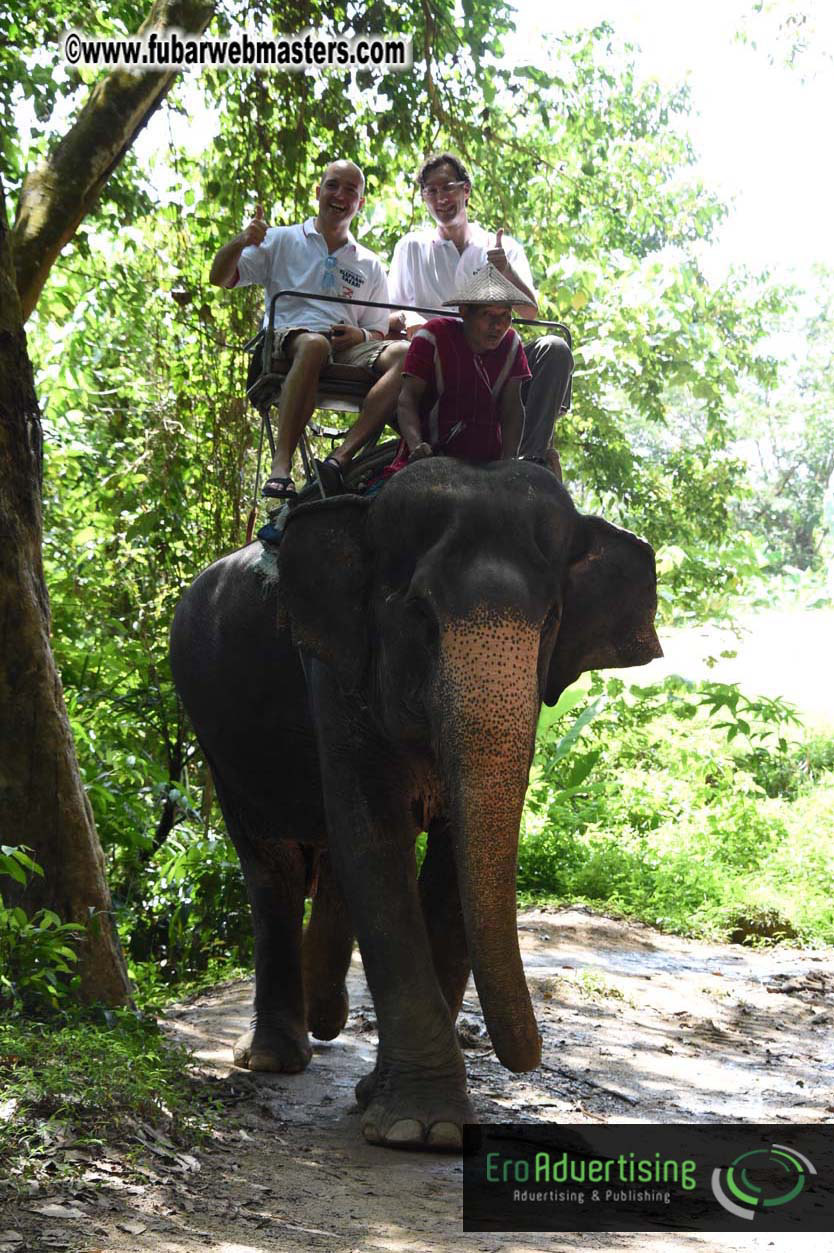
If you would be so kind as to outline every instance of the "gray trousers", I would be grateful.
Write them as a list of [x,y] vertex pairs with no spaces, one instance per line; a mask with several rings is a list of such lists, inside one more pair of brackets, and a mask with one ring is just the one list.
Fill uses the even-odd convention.
[[555,336],[544,336],[523,345],[533,376],[522,385],[521,394],[525,415],[518,455],[527,458],[543,458],[552,441],[555,421],[558,414],[567,411],[570,401],[570,384],[574,364],[571,352],[564,340]]

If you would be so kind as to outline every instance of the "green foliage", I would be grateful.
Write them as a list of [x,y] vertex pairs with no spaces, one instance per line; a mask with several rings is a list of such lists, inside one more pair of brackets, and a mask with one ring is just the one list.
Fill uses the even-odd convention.
[[[53,910],[41,909],[30,918],[22,908],[6,906],[0,890],[0,1009],[36,1014],[63,1004],[74,990],[73,967],[78,957],[71,945],[84,929],[77,924],[63,922]],[[24,885],[30,873],[43,876],[43,869],[30,858],[25,848],[2,845],[0,849],[0,882],[4,875]]]
[[[165,1009],[172,1001],[190,999],[208,991],[216,991],[218,986],[233,981],[251,981],[253,964],[251,956],[238,958],[237,953],[223,954],[200,961],[198,971],[181,972],[170,967],[162,972],[155,961],[128,961],[128,969],[137,1004],[148,1014],[164,1013]],[[248,928],[251,935],[251,921]]]
[[834,352],[834,273],[820,268],[811,309],[803,301],[779,327],[785,359],[778,378],[766,386],[748,381],[740,393],[732,417],[737,446],[744,451],[750,464],[750,489],[734,503],[734,511],[742,526],[754,532],[767,547],[770,569],[821,567],[823,560],[834,558],[834,532],[829,536],[827,549],[824,541],[823,498],[834,469],[834,383],[830,366]]
[[[686,550],[678,544],[664,544],[656,552],[659,605],[662,619],[680,622],[709,620],[714,621],[732,617],[739,602],[761,579],[767,565],[767,558],[762,545],[748,533],[739,532],[718,543],[689,542]],[[773,581],[771,576],[762,604],[772,604]]]
[[[0,0],[0,113],[8,120],[16,114],[32,119],[24,132],[16,134],[9,125],[0,132],[0,177],[14,189],[21,182],[26,168],[43,155],[59,135],[55,127],[64,125],[66,116],[81,105],[86,95],[85,73],[63,65],[60,58],[60,40],[63,32],[74,28],[102,36],[115,36],[137,31],[150,6],[135,0],[120,0],[103,12],[101,7],[86,0],[70,3],[65,0],[52,0],[48,7],[26,0]],[[95,74],[87,74],[87,81],[94,81]]]
[[[638,916],[652,924],[687,933],[728,933],[739,910],[771,910],[784,920],[783,933],[830,942],[834,929],[829,883],[834,869],[832,741],[796,740],[796,713],[781,700],[747,697],[735,686],[707,682],[694,686],[673,678],[656,687],[642,688],[595,677],[590,687],[591,699],[565,734],[558,718],[542,728],[519,855],[519,888],[524,893],[582,900]],[[563,695],[565,714],[580,705],[585,694],[574,688]],[[812,828],[806,824],[809,810],[818,815]],[[583,782],[571,787],[572,769]],[[577,723],[586,720],[577,738]]]
[[[177,86],[166,102],[169,141],[160,143],[149,170],[128,158],[55,266],[28,331],[45,417],[45,563],[52,602],[54,639],[82,771],[102,841],[127,952],[145,995],[250,954],[248,915],[235,856],[212,826],[207,773],[173,690],[167,664],[167,634],[175,602],[199,569],[242,540],[255,468],[256,419],[242,398],[246,359],[241,347],[259,321],[260,292],[221,292],[207,285],[208,261],[261,200],[272,223],[295,222],[313,210],[312,192],[325,161],[341,153],[356,157],[367,173],[367,204],[354,228],[363,241],[389,258],[396,238],[423,219],[413,174],[426,151],[450,145],[473,172],[472,215],[523,240],[540,288],[542,316],[562,318],[572,327],[577,364],[573,412],[561,421],[557,439],[576,504],[643,533],[659,551],[661,607],[667,618],[715,613],[769,558],[761,538],[767,519],[750,520],[743,455],[733,446],[730,402],[743,386],[771,390],[778,384],[766,338],[786,294],[744,273],[710,285],[698,259],[723,219],[724,207],[691,173],[695,155],[684,133],[689,95],[638,80],[631,55],[605,25],[531,49],[529,64],[511,67],[502,60],[502,41],[514,24],[509,5],[466,0],[462,11],[448,0],[323,6],[318,0],[302,10],[261,8],[258,24],[354,33],[408,31],[414,36],[415,70],[407,75],[200,74]],[[100,34],[135,31],[144,13],[132,0],[107,11],[58,7],[45,18],[29,5],[2,8],[0,16],[13,36],[2,48],[5,110],[27,101],[37,119],[30,136],[6,134],[2,168],[12,190],[54,139],[96,75],[64,73],[41,43],[69,24]],[[605,779],[611,766],[601,735],[612,710],[599,702],[551,759],[547,785],[564,826],[552,828],[551,843],[595,891],[624,866],[600,846],[591,860],[571,835],[568,814],[602,830],[607,805],[615,827],[622,817]],[[251,21],[249,10],[231,2],[215,18],[216,34]],[[651,797],[635,798],[635,837],[653,829]],[[177,142],[182,118],[213,136],[205,147]],[[779,771],[752,757],[745,767],[751,780]],[[755,818],[750,798],[730,817],[738,825]],[[642,852],[636,847],[630,875],[642,875]],[[736,861],[750,859],[739,834]]]
[[[689,258],[680,270],[653,261],[658,251],[708,238],[723,210],[686,172],[692,151],[669,122],[687,111],[687,95],[639,85],[606,28],[551,44],[546,65],[509,70],[499,59],[501,37],[510,27],[509,9],[473,2],[460,25],[451,5],[348,6],[339,17],[312,8],[305,19],[320,28],[411,30],[420,64],[416,73],[372,80],[300,75],[202,75],[188,84],[188,110],[201,90],[219,118],[217,135],[199,157],[171,145],[157,157],[160,193],[125,168],[55,266],[31,325],[30,344],[45,412],[45,563],[52,602],[54,639],[85,783],[103,844],[115,901],[141,924],[130,946],[135,959],[198,970],[198,945],[226,934],[212,925],[209,886],[216,881],[217,845],[200,837],[194,824],[206,774],[169,681],[167,631],[177,598],[196,571],[242,539],[254,470],[256,423],[242,396],[246,362],[240,348],[257,322],[260,293],[220,293],[206,284],[207,261],[261,197],[274,223],[306,216],[321,164],[338,151],[358,156],[368,174],[368,203],[358,233],[385,254],[421,210],[412,175],[426,149],[449,143],[461,152],[474,173],[474,211],[488,223],[502,223],[524,240],[541,285],[544,312],[567,315],[586,354],[577,381],[578,414],[563,432],[567,458],[593,495],[606,492],[639,528],[672,542],[684,517],[714,517],[708,539],[721,532],[719,509],[689,508],[699,489],[691,462],[667,480],[659,469],[650,490],[640,490],[643,467],[618,409],[636,405],[653,423],[663,416],[661,377],[670,360],[700,359],[709,349],[711,379],[750,363],[758,323],[732,293],[716,295],[733,338],[706,335],[713,296]],[[196,875],[196,896],[187,899],[185,881],[168,880],[158,900],[149,884],[172,832],[190,823],[187,872]],[[105,18],[79,15],[89,30],[132,29],[138,16],[128,5]],[[59,79],[49,89],[65,102],[78,85]],[[37,60],[20,87],[31,96],[36,92]],[[172,118],[186,107],[182,89],[171,101]],[[726,481],[711,470],[716,500]],[[528,189],[523,211],[514,189]]]
[[0,1019],[0,1170],[5,1178],[22,1185],[28,1179],[53,1177],[57,1166],[53,1147],[57,1132],[76,1145],[133,1144],[162,1132],[170,1146],[188,1146],[202,1135],[212,1111],[190,1081],[188,1053],[166,1040],[155,1023],[128,1011],[107,1011],[106,1021],[90,1013],[57,1016],[41,1023]]
[[625,1000],[625,996],[622,990],[608,980],[603,973],[592,968],[583,968],[579,974],[577,982],[581,995],[587,1000],[596,1002],[608,1000]]
[[137,895],[125,907],[122,918],[126,946],[132,960],[131,973],[138,983],[144,1001],[159,998],[165,985],[193,981],[210,969],[222,970],[232,954],[237,963],[250,964],[252,956],[252,923],[237,856],[228,839],[213,832],[205,833],[186,824],[178,827],[148,865]]

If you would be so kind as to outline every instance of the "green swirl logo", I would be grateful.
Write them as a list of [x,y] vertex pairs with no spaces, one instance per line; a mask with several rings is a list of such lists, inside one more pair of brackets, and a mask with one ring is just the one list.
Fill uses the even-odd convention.
[[803,1190],[810,1176],[817,1174],[816,1168],[808,1158],[794,1149],[775,1143],[768,1148],[752,1150],[740,1155],[727,1167],[713,1169],[711,1183],[713,1194],[725,1210],[740,1218],[753,1221],[756,1214],[791,1203]]

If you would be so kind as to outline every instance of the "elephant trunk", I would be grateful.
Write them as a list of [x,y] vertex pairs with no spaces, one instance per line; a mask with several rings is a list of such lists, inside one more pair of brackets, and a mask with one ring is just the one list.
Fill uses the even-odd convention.
[[516,913],[516,883],[518,834],[532,755],[539,704],[537,681],[539,630],[525,622],[484,613],[450,625],[442,631],[439,682],[441,754],[451,782],[450,817],[468,948],[487,1027],[498,1058],[511,1071],[527,1071],[540,1062],[541,1044],[519,953]]

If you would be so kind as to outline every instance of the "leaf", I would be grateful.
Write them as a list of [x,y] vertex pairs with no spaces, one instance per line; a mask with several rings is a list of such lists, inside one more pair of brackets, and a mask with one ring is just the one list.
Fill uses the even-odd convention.
[[590,774],[602,754],[602,749],[598,749],[576,759],[565,781],[566,788],[578,788]]
[[543,707],[539,718],[538,731],[540,735],[544,732],[556,721],[575,707],[586,695],[586,688],[581,685],[573,685],[562,692],[555,706],[551,708]]
[[571,751],[585,728],[607,704],[607,699],[604,695],[599,697],[588,705],[575,721],[569,731],[560,739],[555,747],[548,755],[550,764],[555,764],[567,755]]
[[2,852],[8,855],[31,871],[43,877],[43,870],[38,863],[33,860],[24,850],[24,846],[2,846]]
[[21,866],[14,860],[11,858],[4,858],[0,868],[0,873],[4,874],[13,879],[20,884],[25,885],[27,881],[25,872]]

